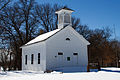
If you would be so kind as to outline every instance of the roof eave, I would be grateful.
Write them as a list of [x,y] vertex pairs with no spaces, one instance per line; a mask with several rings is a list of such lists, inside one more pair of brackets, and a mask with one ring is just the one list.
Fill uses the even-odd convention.
[[68,11],[72,13],[73,12],[75,12],[70,10],[61,9],[61,10],[54,12],[58,14],[59,13],[63,11]]
[[40,41],[29,44],[26,44],[20,47],[21,48],[34,44],[45,41],[46,40],[48,39],[46,39],[41,41]]

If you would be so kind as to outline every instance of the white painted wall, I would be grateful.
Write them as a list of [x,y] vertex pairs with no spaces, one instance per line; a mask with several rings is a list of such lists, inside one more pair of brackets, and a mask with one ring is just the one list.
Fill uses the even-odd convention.
[[[22,70],[28,70],[41,71],[46,71],[46,54],[45,50],[46,52],[45,47],[45,43],[43,42],[38,42],[40,43],[33,44],[28,46],[22,47]],[[34,54],[34,57],[33,64],[31,64],[31,54]],[[38,53],[40,53],[40,64],[38,64]],[[27,61],[27,66],[25,63],[25,55],[27,55],[28,60]]]
[[[59,67],[75,66],[87,66],[88,62],[87,49],[87,45],[81,40],[79,39],[81,38],[77,38],[79,37],[75,35],[73,28],[72,28],[69,26],[67,27],[53,36],[47,40],[46,41],[46,51],[47,49],[46,54],[47,52],[46,57],[46,68],[49,69],[53,69]],[[75,59],[73,53],[78,53],[78,64],[75,64],[74,60],[75,62]],[[60,57],[63,59],[61,60],[58,54],[58,52],[63,52],[63,57]],[[65,60],[68,58],[66,57],[71,57],[71,60],[69,61]],[[70,41],[66,41],[66,38],[70,38]],[[55,57],[56,56],[58,57]]]
[[[57,33],[56,34],[45,41],[23,47],[22,48],[22,70],[28,70],[41,71],[52,70],[56,68],[63,67],[69,67],[73,66],[77,67],[78,66],[83,67],[87,67],[88,61],[87,48],[87,44],[77,35],[76,34],[75,30],[71,27],[69,26],[65,28],[64,29]],[[34,62],[32,65],[31,62],[31,54],[34,54]],[[40,64],[38,64],[38,53],[42,54],[41,55],[40,60],[41,60]],[[28,56],[27,65],[25,65],[25,55],[27,55]],[[63,54],[63,56],[58,55],[58,52],[62,52]],[[74,56],[73,53],[78,53],[78,57]],[[69,61],[67,61],[67,57],[69,57],[72,59]],[[66,38],[70,38],[70,41],[66,41]]]

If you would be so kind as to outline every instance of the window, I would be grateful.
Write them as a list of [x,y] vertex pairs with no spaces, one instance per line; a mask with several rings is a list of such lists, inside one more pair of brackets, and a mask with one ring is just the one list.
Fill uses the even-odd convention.
[[25,55],[25,63],[27,66],[27,55]]
[[40,53],[38,53],[38,64],[40,64]]
[[64,16],[64,23],[70,23],[70,14],[67,14],[67,12]]
[[62,52],[58,52],[58,55],[63,55],[63,53]]
[[70,38],[66,38],[66,40],[70,41]]
[[34,54],[32,54],[31,57],[31,64],[33,64]]
[[78,53],[73,53],[73,55],[78,55]]
[[67,61],[70,61],[70,57],[67,57]]

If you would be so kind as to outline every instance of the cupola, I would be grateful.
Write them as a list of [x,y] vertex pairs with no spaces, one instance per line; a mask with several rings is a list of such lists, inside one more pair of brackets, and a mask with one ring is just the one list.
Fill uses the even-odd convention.
[[58,14],[58,29],[63,28],[69,25],[73,26],[72,25],[71,18],[71,13],[74,12],[73,10],[66,7],[63,8],[55,12],[56,13]]

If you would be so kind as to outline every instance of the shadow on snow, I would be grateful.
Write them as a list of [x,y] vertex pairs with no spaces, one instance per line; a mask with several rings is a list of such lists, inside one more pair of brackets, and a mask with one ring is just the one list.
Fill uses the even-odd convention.
[[111,72],[115,72],[120,73],[120,69],[119,71],[117,70],[113,70],[101,69],[101,71]]

